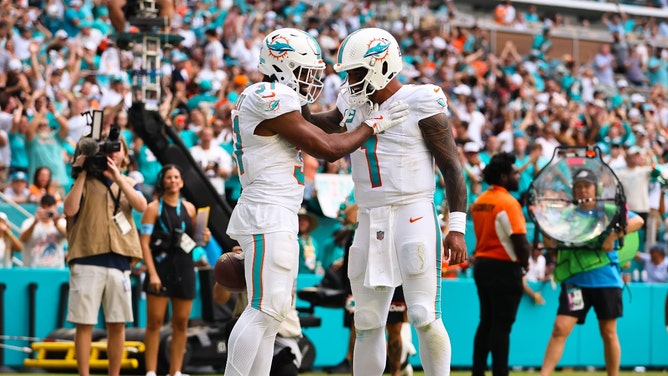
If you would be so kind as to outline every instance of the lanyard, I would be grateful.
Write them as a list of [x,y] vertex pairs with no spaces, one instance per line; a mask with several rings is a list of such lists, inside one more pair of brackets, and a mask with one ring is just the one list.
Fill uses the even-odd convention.
[[[163,215],[163,198],[160,198],[159,203],[159,210],[158,208],[159,216],[159,221],[163,228],[164,228],[171,233],[173,229],[169,215],[165,215],[166,221],[167,221],[167,225],[164,224],[162,220]],[[181,217],[181,197],[179,197],[178,202],[176,208],[176,214],[178,218],[182,218]],[[185,231],[185,220],[181,219],[181,229]]]
[[121,190],[119,185],[118,190],[118,192],[115,198],[110,187],[113,182],[112,183],[106,184],[105,185],[108,191],[111,196],[114,203],[114,210],[113,215],[116,215],[119,209]]

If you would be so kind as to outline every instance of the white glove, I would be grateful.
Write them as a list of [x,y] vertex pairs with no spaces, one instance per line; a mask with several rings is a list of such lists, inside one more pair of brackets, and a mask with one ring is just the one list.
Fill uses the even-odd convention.
[[374,104],[371,112],[367,120],[363,123],[372,128],[375,134],[383,132],[398,124],[402,123],[407,119],[409,112],[409,105],[401,101],[396,101],[388,106],[388,108],[381,111],[378,104]]

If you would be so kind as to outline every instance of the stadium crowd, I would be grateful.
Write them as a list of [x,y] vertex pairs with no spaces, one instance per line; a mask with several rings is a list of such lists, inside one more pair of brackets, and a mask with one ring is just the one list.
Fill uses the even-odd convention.
[[[667,20],[634,18],[621,14],[606,15],[595,23],[609,31],[612,42],[602,43],[593,61],[576,61],[572,55],[550,57],[550,31],[565,25],[563,16],[542,14],[533,6],[521,7],[508,1],[501,2],[489,17],[504,27],[536,31],[530,53],[521,55],[513,41],[496,50],[486,28],[458,21],[463,19],[452,0],[431,8],[429,1],[388,2],[212,1],[174,0],[174,16],[167,31],[184,37],[180,44],[163,48],[160,72],[164,96],[159,109],[167,124],[175,129],[220,194],[233,205],[239,197],[240,187],[233,161],[231,111],[242,89],[263,78],[257,68],[262,37],[273,29],[286,26],[304,29],[318,40],[327,64],[323,93],[311,109],[314,113],[334,108],[342,77],[332,69],[341,39],[360,27],[378,27],[391,31],[401,45],[405,67],[399,78],[404,83],[434,83],[448,94],[451,126],[455,132],[471,204],[486,187],[480,173],[494,154],[503,151],[514,154],[520,174],[520,189],[514,196],[526,206],[526,191],[537,172],[548,163],[556,146],[598,145],[625,187],[630,209],[647,219],[646,249],[663,239],[665,208],[660,170],[666,162],[668,113],[668,51],[662,43],[668,39]],[[104,110],[104,129],[117,124],[131,152],[127,173],[140,183],[145,197],[151,198],[161,166],[149,148],[134,133],[125,111],[132,105],[132,68],[138,51],[119,49],[106,0],[0,1],[0,139],[0,187],[7,200],[45,205],[54,201],[58,206],[72,185],[71,168],[76,142],[88,132],[85,111]],[[317,173],[350,173],[348,158],[331,164],[305,155],[305,207],[319,214],[318,196],[313,184]],[[318,270],[324,270],[336,259],[341,247],[322,246]],[[435,171],[437,203],[443,198],[443,178]],[[38,212],[39,221],[49,224],[49,211]],[[40,266],[39,255],[31,257],[31,266]],[[35,220],[27,219],[21,231],[28,229]],[[57,213],[51,229],[57,236]],[[67,249],[58,239],[60,253]],[[129,23],[123,32],[134,32]]]

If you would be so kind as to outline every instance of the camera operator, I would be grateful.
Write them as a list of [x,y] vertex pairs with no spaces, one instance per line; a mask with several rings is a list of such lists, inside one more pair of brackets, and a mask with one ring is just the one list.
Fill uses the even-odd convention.
[[[125,338],[125,323],[133,320],[131,301],[130,276],[131,264],[143,258],[138,233],[132,215],[132,209],[142,213],[147,207],[146,200],[133,179],[123,175],[120,170],[127,164],[128,149],[123,140],[119,140],[120,146],[114,151],[104,153],[106,157],[106,169],[98,173],[89,171],[90,164],[85,164],[87,158],[93,158],[84,153],[77,156],[73,164],[76,179],[70,192],[64,200],[64,212],[67,218],[69,247],[67,260],[71,269],[68,320],[76,325],[75,348],[79,375],[88,376],[92,330],[97,321],[100,303],[104,311],[108,339],[107,350],[109,361],[109,375],[119,375]],[[101,147],[102,150],[115,149]]]

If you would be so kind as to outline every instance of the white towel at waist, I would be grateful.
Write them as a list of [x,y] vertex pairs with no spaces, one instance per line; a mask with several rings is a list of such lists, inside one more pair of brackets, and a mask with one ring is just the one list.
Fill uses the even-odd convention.
[[394,244],[393,233],[394,211],[391,206],[368,209],[370,222],[370,234],[368,254],[368,260],[364,282],[364,286],[368,288],[385,287],[398,287],[401,283],[401,278]]

